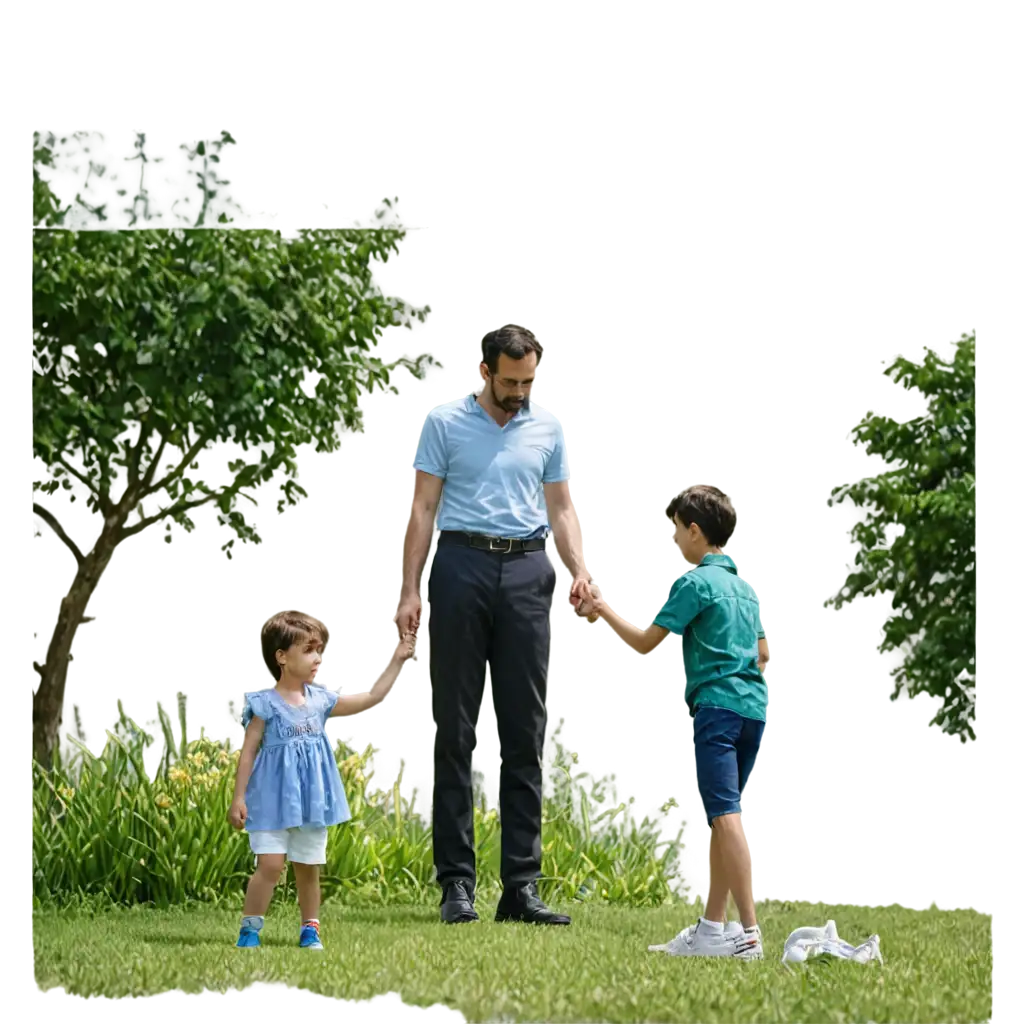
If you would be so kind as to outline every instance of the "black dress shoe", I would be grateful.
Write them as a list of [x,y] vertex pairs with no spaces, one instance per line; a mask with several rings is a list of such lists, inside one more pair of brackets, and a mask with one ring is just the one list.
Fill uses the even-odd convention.
[[499,901],[495,917],[495,922],[516,921],[535,924],[568,925],[572,922],[569,916],[551,911],[538,897],[535,883],[530,883],[524,886],[505,889]]
[[441,920],[445,923],[461,923],[478,921],[479,917],[473,906],[474,890],[471,883],[461,880],[457,880],[444,884],[441,903]]

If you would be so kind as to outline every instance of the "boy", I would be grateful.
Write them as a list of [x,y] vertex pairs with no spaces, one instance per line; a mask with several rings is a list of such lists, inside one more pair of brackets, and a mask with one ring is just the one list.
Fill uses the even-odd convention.
[[[762,672],[768,660],[768,648],[760,621],[758,600],[752,588],[738,577],[735,564],[721,550],[733,533],[737,517],[729,498],[718,488],[702,485],[688,488],[671,501],[665,513],[675,524],[674,540],[687,561],[696,566],[673,583],[669,598],[650,627],[643,631],[622,619],[608,605],[595,585],[590,586],[594,600],[578,605],[580,616],[599,615],[633,649],[644,655],[652,650],[671,632],[682,635],[686,685],[685,697],[693,722],[698,784],[712,834],[710,846],[711,884],[704,916],[666,945],[649,947],[677,955],[720,956],[759,959],[764,956],[752,893],[750,856],[740,818],[740,796],[754,763],[764,729],[767,693]],[[726,904],[731,890],[743,923],[725,925]]]

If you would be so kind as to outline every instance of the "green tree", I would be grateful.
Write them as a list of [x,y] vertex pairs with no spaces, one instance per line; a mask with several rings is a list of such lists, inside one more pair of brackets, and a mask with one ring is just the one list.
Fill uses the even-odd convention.
[[825,603],[838,609],[856,597],[891,592],[893,615],[885,622],[880,652],[901,651],[905,657],[892,674],[895,680],[894,701],[903,689],[912,697],[925,692],[943,700],[931,724],[963,740],[974,739],[975,695],[975,335],[962,335],[949,362],[929,349],[920,365],[900,357],[884,372],[896,382],[927,397],[927,414],[902,423],[869,412],[854,430],[854,441],[895,467],[885,473],[834,489],[828,505],[848,500],[867,514],[853,529],[850,536],[859,547],[854,566],[841,591]]
[[[191,532],[195,509],[211,505],[232,535],[222,548],[230,558],[234,540],[260,542],[257,530],[239,508],[240,498],[256,505],[252,491],[275,478],[280,484],[279,513],[306,494],[296,480],[298,448],[312,444],[319,453],[338,449],[341,430],[362,430],[359,396],[377,389],[396,391],[390,377],[400,367],[419,379],[434,361],[428,354],[386,363],[371,354],[386,327],[423,321],[430,307],[417,308],[383,294],[373,279],[372,263],[397,252],[405,231],[386,200],[374,229],[306,230],[289,240],[276,231],[221,228],[112,231],[36,227],[33,243],[34,454],[40,470],[32,488],[40,498],[65,491],[72,502],[80,493],[98,519],[99,533],[91,546],[77,544],[63,528],[50,504],[34,503],[34,510],[75,556],[76,572],[58,614],[33,702],[33,751],[40,764],[49,767],[59,736],[66,678],[73,640],[95,588],[118,546],[142,531],[163,524],[168,543],[173,523]],[[60,224],[71,207],[100,219],[105,211],[82,196],[63,209],[38,171],[53,164],[54,140],[37,138],[35,195],[40,224]],[[209,166],[209,157],[232,139],[225,132],[221,139],[188,148],[204,196],[199,221],[227,221],[214,199],[221,182]],[[198,473],[200,455],[219,442],[231,442],[242,454],[229,463],[229,483],[207,484]],[[144,221],[154,218],[142,182],[125,213]]]

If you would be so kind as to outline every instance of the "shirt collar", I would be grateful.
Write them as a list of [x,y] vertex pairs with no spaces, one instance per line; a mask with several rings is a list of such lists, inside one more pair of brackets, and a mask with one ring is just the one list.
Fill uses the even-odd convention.
[[737,569],[735,564],[729,556],[724,554],[716,554],[710,553],[705,555],[700,564],[701,566],[706,565],[716,565],[725,569],[733,574],[737,574]]
[[[466,400],[466,408],[472,413],[481,415],[494,422],[477,400],[479,394],[475,393],[471,393]],[[514,422],[521,422],[533,418],[532,412],[530,408],[530,399],[526,398],[523,406],[510,420],[508,425]]]

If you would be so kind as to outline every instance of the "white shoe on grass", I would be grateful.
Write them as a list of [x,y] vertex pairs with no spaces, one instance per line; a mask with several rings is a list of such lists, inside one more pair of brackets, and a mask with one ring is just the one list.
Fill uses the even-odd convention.
[[677,956],[736,956],[736,943],[744,934],[744,930],[740,922],[728,922],[720,933],[701,926],[706,923],[704,918],[700,917],[696,924],[690,925],[667,943],[649,946],[648,951],[658,951]]
[[880,940],[877,934],[871,936],[863,943],[856,947],[840,938],[834,920],[828,920],[823,928],[805,927],[794,930],[786,940],[782,959],[783,963],[798,963],[823,954],[864,963],[874,960],[883,962],[879,946]]
[[734,939],[735,949],[734,956],[739,959],[746,960],[759,960],[764,958],[760,927],[756,925],[751,928],[745,929]]

